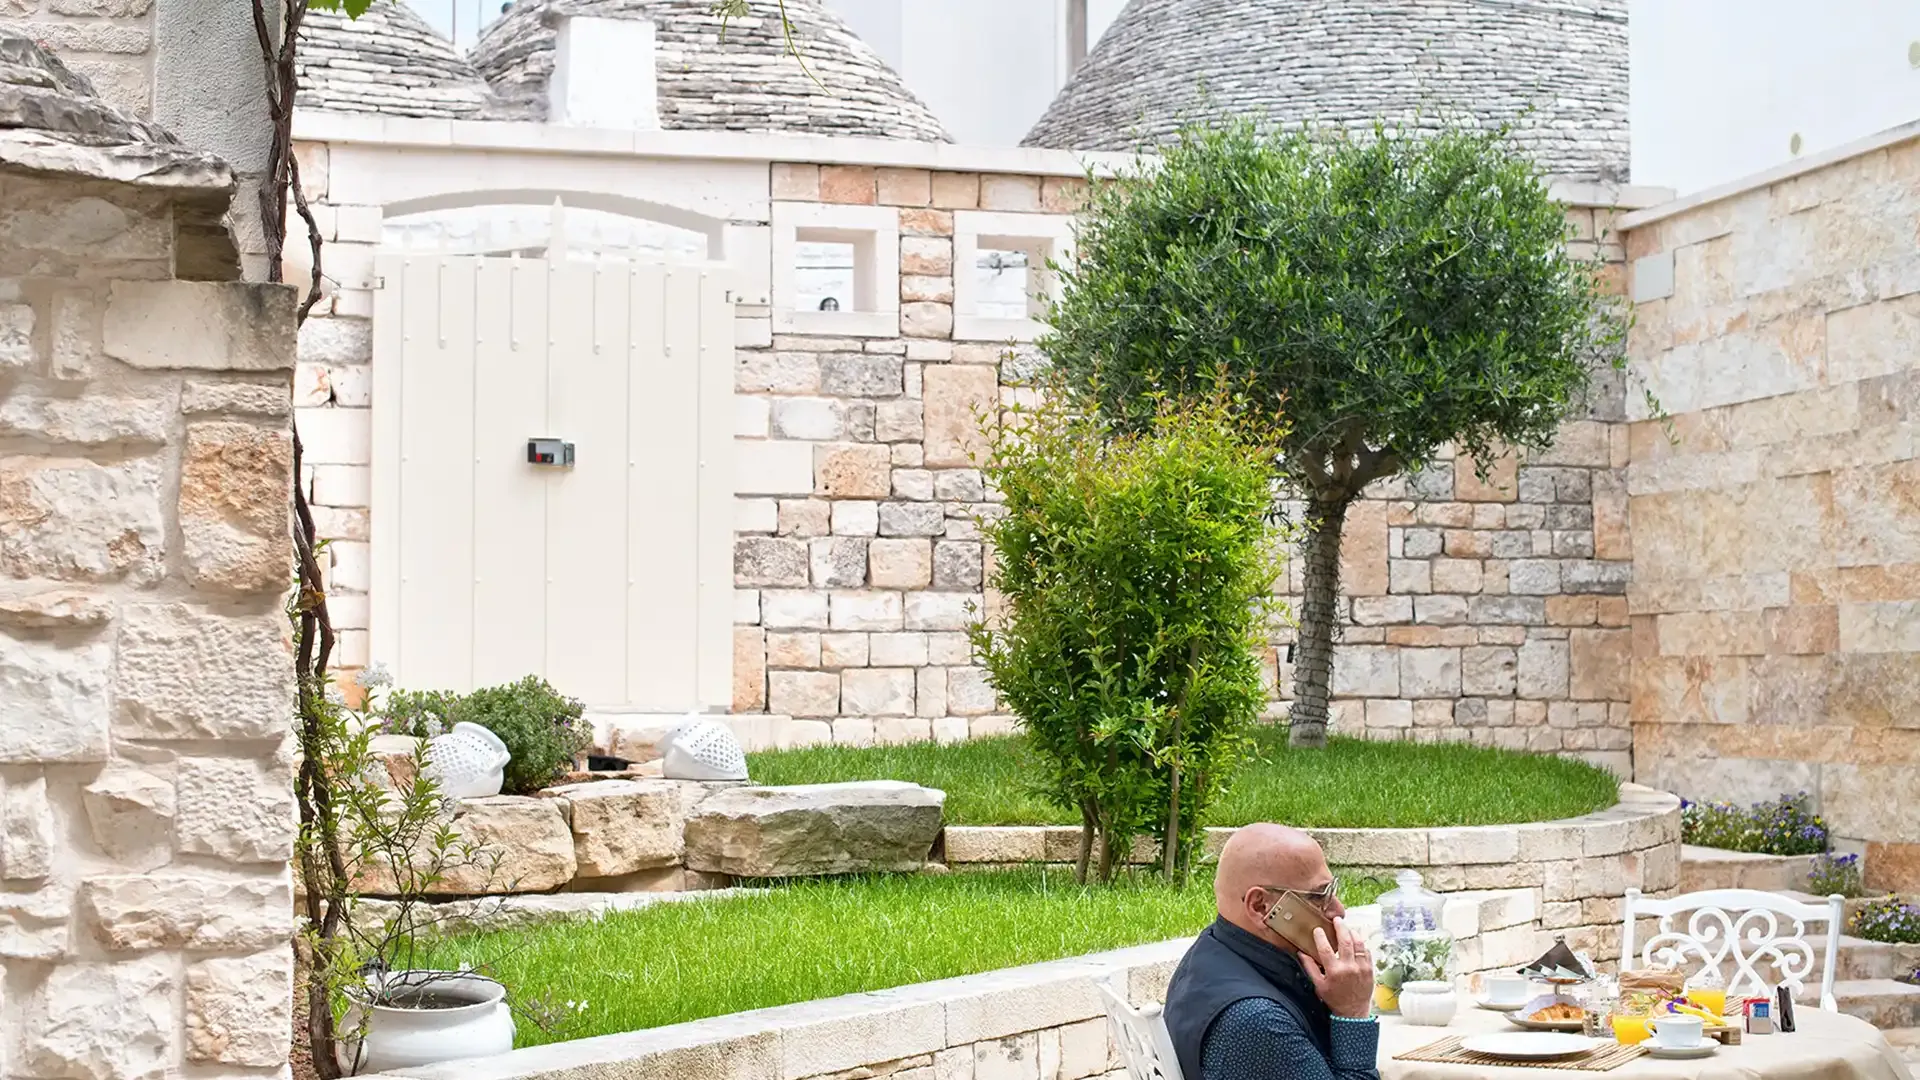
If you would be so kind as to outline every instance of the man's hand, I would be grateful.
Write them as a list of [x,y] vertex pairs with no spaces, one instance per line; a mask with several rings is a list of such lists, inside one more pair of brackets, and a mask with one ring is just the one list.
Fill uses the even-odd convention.
[[1364,1019],[1370,1015],[1374,984],[1372,959],[1358,935],[1349,930],[1342,919],[1336,917],[1334,924],[1336,941],[1330,943],[1323,929],[1314,929],[1317,956],[1301,955],[1302,965],[1311,980],[1317,995],[1336,1016],[1352,1019]]

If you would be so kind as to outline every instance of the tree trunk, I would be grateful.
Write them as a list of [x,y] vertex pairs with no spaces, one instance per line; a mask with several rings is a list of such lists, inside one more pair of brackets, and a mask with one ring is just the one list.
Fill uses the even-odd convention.
[[1333,636],[1336,622],[1341,537],[1348,500],[1310,503],[1307,539],[1303,545],[1304,577],[1298,636],[1294,659],[1294,698],[1290,710],[1290,744],[1295,747],[1320,748],[1326,746]]
[[1076,871],[1076,881],[1083,886],[1087,883],[1092,850],[1096,831],[1096,824],[1093,812],[1089,807],[1083,804],[1081,808],[1082,818],[1082,829]]

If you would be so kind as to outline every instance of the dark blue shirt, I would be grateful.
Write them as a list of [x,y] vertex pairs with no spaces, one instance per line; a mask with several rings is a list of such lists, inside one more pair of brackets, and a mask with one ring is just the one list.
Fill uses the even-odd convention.
[[1236,1002],[1221,1013],[1207,1033],[1202,1046],[1202,1077],[1188,1080],[1378,1080],[1377,1066],[1378,1026],[1375,1021],[1332,1017],[1330,1052],[1324,1055],[1294,1013],[1271,999],[1249,998]]

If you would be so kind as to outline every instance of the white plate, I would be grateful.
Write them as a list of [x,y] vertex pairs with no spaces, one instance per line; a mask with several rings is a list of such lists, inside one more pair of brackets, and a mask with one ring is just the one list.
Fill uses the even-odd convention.
[[1526,1002],[1508,1003],[1497,1003],[1482,999],[1476,999],[1475,1003],[1479,1008],[1498,1012],[1509,1013],[1524,1007]]
[[1703,1058],[1710,1056],[1717,1051],[1717,1042],[1708,1038],[1698,1045],[1685,1048],[1671,1048],[1659,1046],[1650,1039],[1644,1043],[1652,1057],[1663,1059],[1684,1060]]
[[1601,1041],[1581,1035],[1547,1032],[1508,1032],[1473,1036],[1463,1041],[1462,1046],[1465,1050],[1508,1060],[1550,1060],[1570,1057],[1593,1050]]

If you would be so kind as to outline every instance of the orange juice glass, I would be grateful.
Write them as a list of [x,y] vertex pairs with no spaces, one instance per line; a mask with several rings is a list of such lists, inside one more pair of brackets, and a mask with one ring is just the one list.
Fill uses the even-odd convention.
[[1612,1028],[1619,1043],[1629,1045],[1638,1044],[1648,1039],[1652,1034],[1651,1026],[1652,1016],[1630,1016],[1617,1014],[1612,1017]]
[[1726,992],[1724,987],[1689,989],[1686,993],[1687,998],[1704,1010],[1716,1016],[1721,1016],[1725,1014]]

